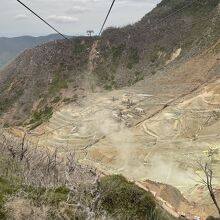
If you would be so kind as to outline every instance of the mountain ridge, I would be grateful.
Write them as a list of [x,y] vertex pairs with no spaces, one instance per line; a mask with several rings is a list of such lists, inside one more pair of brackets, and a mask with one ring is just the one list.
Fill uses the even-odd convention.
[[[211,154],[213,173],[217,178],[219,174],[220,155],[218,152],[220,144],[219,134],[220,118],[220,39],[219,0],[210,1],[206,0],[163,0],[156,8],[137,23],[121,28],[110,28],[104,31],[101,37],[80,37],[64,41],[60,40],[52,42],[26,50],[4,69],[0,74],[0,114],[5,133],[19,139],[27,134],[27,142],[45,149],[54,149],[63,155],[70,151],[74,151],[81,164],[88,164],[105,174],[121,174],[130,180],[140,183],[142,187],[159,194],[161,205],[177,214],[186,213],[190,220],[199,215],[203,220],[209,215],[218,216],[205,187],[197,182],[198,174],[203,171],[195,165],[196,160],[209,159]],[[219,191],[219,180],[214,177],[216,191]],[[220,198],[219,193],[215,193],[218,201]]]
[[[111,28],[104,31],[100,39],[84,37],[80,37],[66,41],[61,41],[53,42],[25,51],[4,69],[0,74],[0,84],[5,86],[1,89],[2,98],[1,113],[7,112],[7,109],[14,106],[16,117],[21,119],[11,121],[19,123],[27,119],[31,112],[35,111],[34,107],[37,100],[43,100],[38,108],[44,108],[47,104],[51,105],[53,98],[60,97],[61,101],[65,99],[64,94],[80,90],[88,90],[97,91],[105,89],[110,90],[132,85],[145,77],[149,77],[162,68],[166,68],[181,60],[188,59],[211,45],[218,36],[218,8],[219,0],[213,0],[211,5],[207,0],[194,1],[190,0],[175,1],[177,0],[168,1],[164,0],[154,9],[140,21],[133,25],[126,26],[122,28]],[[23,92],[33,95],[29,98]],[[31,82],[30,75],[35,82]],[[68,98],[74,100],[74,97],[66,97]],[[6,105],[4,99],[8,100]],[[165,16],[166,20],[161,21]],[[187,4],[187,8],[182,6]],[[19,103],[23,103],[21,108]],[[177,33],[177,27],[180,27]],[[12,88],[11,85],[17,85]]]
[[38,37],[26,35],[27,36],[11,37],[0,37],[0,68],[2,68],[8,63],[14,59],[17,55],[26,49],[45,43],[46,43],[49,41],[51,41],[61,39],[61,38],[59,35],[55,34],[49,34],[51,35],[44,36],[40,36]]

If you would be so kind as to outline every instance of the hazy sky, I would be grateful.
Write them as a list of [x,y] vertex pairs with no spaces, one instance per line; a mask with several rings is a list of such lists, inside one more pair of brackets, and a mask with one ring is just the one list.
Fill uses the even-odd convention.
[[[21,0],[27,5],[50,23],[61,32],[65,34],[72,35],[85,34],[86,30],[91,29],[95,30],[96,33],[100,28],[112,1],[113,0]],[[33,35],[38,36],[53,33],[53,31],[24,8],[15,0],[1,0],[0,9],[0,36],[10,36]],[[158,4],[162,0],[116,0],[113,10],[106,25],[107,26],[121,26],[133,23],[137,21]]]

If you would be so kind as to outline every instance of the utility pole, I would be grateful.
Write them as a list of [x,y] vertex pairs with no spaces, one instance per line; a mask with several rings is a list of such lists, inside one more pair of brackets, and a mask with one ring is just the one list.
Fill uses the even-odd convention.
[[93,33],[94,35],[94,31],[92,30],[87,30],[87,34],[90,38],[92,35]]

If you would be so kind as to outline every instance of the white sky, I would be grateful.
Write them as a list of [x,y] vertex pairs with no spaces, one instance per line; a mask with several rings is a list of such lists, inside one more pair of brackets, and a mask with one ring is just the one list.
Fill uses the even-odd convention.
[[[92,29],[97,33],[100,28],[108,10],[111,4],[112,0],[21,0],[27,5],[60,31],[62,34],[73,35],[85,34],[87,29]],[[15,0],[1,0],[0,7],[0,37],[5,36],[9,37],[25,35],[32,35],[37,36],[50,34],[54,32],[37,18],[29,12]],[[161,0],[116,0],[114,7],[107,23],[105,27],[114,26],[122,26],[127,24],[131,24],[141,19],[144,15],[155,7]]]

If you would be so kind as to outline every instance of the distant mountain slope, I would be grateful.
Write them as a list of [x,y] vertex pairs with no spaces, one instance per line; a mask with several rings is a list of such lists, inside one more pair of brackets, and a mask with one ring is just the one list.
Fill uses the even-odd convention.
[[0,68],[5,65],[14,58],[20,53],[26,49],[44,43],[54,40],[60,39],[61,38],[60,36],[56,34],[52,34],[52,35],[38,37],[26,36],[16,37],[12,38],[0,37]]
[[121,88],[125,86],[130,86],[143,79],[157,75],[158,71],[180,63],[187,60],[209,48],[219,37],[220,24],[219,7],[220,0],[200,0],[196,1],[192,0],[163,0],[155,9],[143,17],[143,19],[135,24],[120,28],[110,28],[105,31],[99,39],[88,37],[77,37],[69,41],[61,40],[55,42],[51,42],[25,51],[0,72],[0,115],[9,112],[8,117],[13,120],[10,122],[18,124],[26,119],[37,110],[43,109],[47,106],[54,107],[66,101],[76,100],[76,97],[84,91],[92,91],[109,90]]

